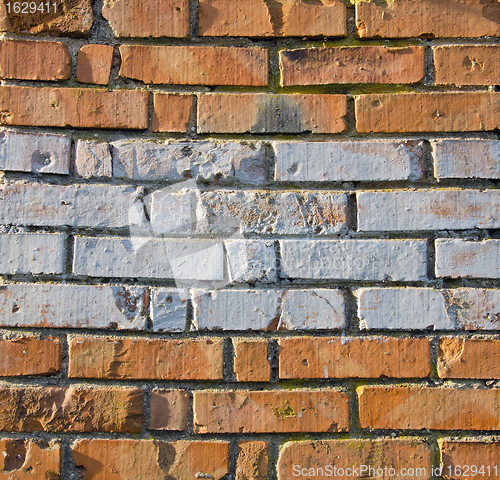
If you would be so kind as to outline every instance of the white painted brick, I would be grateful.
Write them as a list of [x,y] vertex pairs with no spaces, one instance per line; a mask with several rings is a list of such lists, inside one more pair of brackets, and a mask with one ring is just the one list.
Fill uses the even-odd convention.
[[281,272],[284,278],[356,280],[380,280],[409,281],[424,280],[426,276],[426,242],[421,240],[357,240],[280,240],[282,261]]
[[156,233],[193,233],[196,225],[196,196],[194,191],[184,190],[177,192],[171,192],[167,189],[154,191],[151,195],[151,228]]
[[479,329],[496,330],[500,329],[500,290],[493,290],[465,288],[436,290],[429,288],[365,288],[354,291],[358,301],[358,312],[361,328],[374,329],[393,329],[400,330],[423,329],[454,329],[475,330]]
[[423,171],[424,150],[422,141],[389,140],[387,141],[288,142],[274,142],[276,165],[274,178],[278,181],[368,181],[391,180],[414,180],[422,177]]
[[101,185],[76,185],[66,186],[42,184],[13,184],[0,186],[0,224],[30,225],[39,226],[59,226],[66,225],[76,227],[129,227],[128,213],[135,194],[135,188],[129,187]]
[[451,178],[500,178],[500,142],[496,140],[470,139],[439,139],[441,140],[430,141],[433,149],[434,165],[434,174],[438,179]]
[[6,170],[61,174],[69,174],[71,143],[71,137],[68,135],[60,135],[32,133],[25,133],[6,131],[0,133],[0,170]]
[[61,234],[41,234],[21,233],[19,234],[4,234],[0,235],[0,273],[5,274],[55,274],[64,272],[65,244],[65,235]]
[[438,239],[436,242],[436,276],[458,278],[462,277],[483,278],[500,278],[500,240],[487,240],[479,242],[475,241],[467,241],[455,239],[450,240],[446,239]]
[[362,192],[357,194],[358,212],[358,231],[390,231],[459,229],[490,228],[500,228],[500,190],[453,190],[433,190],[378,192]]
[[97,277],[128,277],[208,281],[223,280],[223,246],[222,242],[174,240],[159,238],[137,237],[120,238],[102,237],[75,237],[73,270],[75,274]]
[[271,283],[277,280],[276,257],[273,241],[257,240],[226,240],[225,245],[227,254],[229,269],[229,278],[231,282],[258,282]]
[[153,324],[153,330],[159,332],[159,331],[172,332],[183,332],[186,327],[187,299],[187,293],[183,290],[164,288],[153,288],[151,302],[151,316]]
[[132,329],[142,329],[146,326],[147,300],[147,292],[146,288],[119,286],[94,286],[72,285],[38,284],[34,285],[26,284],[10,284],[0,286],[0,321],[2,326],[39,327],[99,328]]
[[178,141],[162,144],[139,141],[121,140],[113,143],[113,176],[119,178],[127,178],[137,180],[163,180],[174,181],[192,178],[201,181],[210,181],[233,178],[248,184],[261,184],[266,180],[265,145],[261,142],[232,142],[200,141],[194,142]]
[[77,178],[87,178],[112,177],[112,164],[111,155],[107,143],[101,143],[92,141],[78,140],[76,144],[76,151],[75,174]]

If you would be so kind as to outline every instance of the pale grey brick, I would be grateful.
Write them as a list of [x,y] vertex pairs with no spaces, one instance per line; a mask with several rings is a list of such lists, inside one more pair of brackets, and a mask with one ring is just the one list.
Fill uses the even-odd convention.
[[295,142],[274,142],[276,165],[274,178],[278,181],[369,181],[392,180],[415,180],[422,177],[423,171],[424,150],[422,141],[386,140],[380,141]]
[[282,261],[281,268],[282,277],[309,279],[374,280],[412,281],[426,279],[426,242],[421,240],[357,240],[280,240]]
[[87,178],[112,177],[112,165],[111,154],[109,150],[108,144],[91,141],[78,140],[76,144],[76,152],[75,173],[76,177],[83,178]]
[[225,245],[227,254],[229,269],[229,278],[231,282],[254,282],[258,281],[266,283],[270,283],[275,282],[277,278],[276,261],[276,256],[274,248],[274,242],[263,240],[226,240]]
[[183,290],[164,288],[153,288],[151,302],[151,315],[154,331],[179,332],[183,332],[186,327],[187,301],[187,293]]
[[182,190],[178,192],[172,192],[167,189],[154,191],[151,195],[151,228],[156,233],[193,233],[196,225],[196,195],[194,191],[186,190]]

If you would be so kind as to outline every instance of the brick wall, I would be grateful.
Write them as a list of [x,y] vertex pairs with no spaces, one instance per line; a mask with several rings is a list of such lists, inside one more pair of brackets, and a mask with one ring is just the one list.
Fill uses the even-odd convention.
[[0,167],[2,171],[0,203],[0,451],[0,478],[117,480],[351,478],[500,478],[500,189],[500,2],[496,0],[270,0],[66,0],[32,4],[0,2]]

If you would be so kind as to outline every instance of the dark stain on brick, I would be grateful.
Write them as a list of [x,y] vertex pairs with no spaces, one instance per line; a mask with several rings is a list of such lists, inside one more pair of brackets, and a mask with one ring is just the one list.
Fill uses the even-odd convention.
[[283,95],[274,95],[266,98],[263,103],[259,105],[259,109],[256,121],[249,131],[255,133],[297,133],[305,131],[306,127],[303,121],[303,114],[299,104],[294,100]]
[[20,470],[24,463],[26,458],[26,448],[24,440],[14,440],[10,441],[7,441],[5,445],[4,460],[4,467],[2,472],[10,472]]
[[283,28],[283,8],[282,3],[276,0],[263,0],[268,10],[270,17],[271,24],[273,29],[273,34],[277,36],[281,36]]
[[298,49],[296,50],[291,50],[282,52],[282,55],[292,62],[305,63],[310,56],[311,50],[309,49]]
[[172,444],[165,442],[154,442],[158,448],[157,462],[160,469],[167,475],[163,477],[163,480],[175,480],[174,476],[168,475],[168,473],[175,462],[176,456],[176,452],[175,448]]
[[497,0],[481,0],[480,3],[483,7],[482,12],[483,17],[489,20],[500,24],[500,2]]

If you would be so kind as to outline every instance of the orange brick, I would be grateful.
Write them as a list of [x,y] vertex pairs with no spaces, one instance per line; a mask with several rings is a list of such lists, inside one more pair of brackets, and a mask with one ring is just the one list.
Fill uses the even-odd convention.
[[120,51],[122,62],[119,74],[124,77],[136,79],[145,83],[160,84],[205,85],[236,85],[265,86],[268,82],[268,49],[254,48],[196,46],[166,46],[122,45]]
[[345,122],[344,118],[347,113],[347,103],[345,95],[312,94],[308,95],[234,94],[206,94],[198,96],[198,133],[205,133],[297,133],[309,131],[313,133],[338,133],[345,130]]
[[71,74],[71,56],[66,46],[61,42],[4,40],[0,42],[0,78],[24,80],[61,80],[68,79]]
[[59,338],[55,337],[46,337],[42,338],[34,337],[23,337],[25,338],[7,339],[0,340],[0,357],[2,360],[0,363],[0,376],[41,375],[51,375],[60,371],[61,365],[61,346]]
[[279,377],[286,379],[317,378],[347,378],[351,377],[366,378],[392,377],[398,378],[424,377],[430,374],[430,345],[428,339],[391,338],[387,337],[369,338],[313,337],[301,338],[300,337],[279,339],[280,352],[279,357]]
[[195,96],[191,95],[173,94],[157,94],[155,93],[153,97],[153,121],[152,128],[154,132],[187,132],[188,125]]
[[443,132],[484,131],[493,130],[500,127],[500,120],[498,113],[500,106],[500,93],[478,92],[466,92],[462,93],[419,93],[397,94],[379,94],[359,95],[355,100],[356,130],[361,133],[378,132]]
[[90,89],[64,88],[40,88],[13,86],[1,86],[0,91],[0,125],[41,126],[95,128],[146,129],[148,125],[148,92],[127,90],[112,91]]
[[500,389],[460,389],[438,388],[385,387],[359,387],[358,391],[361,428],[390,429],[406,429],[419,430],[423,429],[440,430],[498,430],[500,426]]
[[238,444],[238,456],[236,462],[236,475],[235,480],[266,480],[268,477],[268,443],[264,441],[240,441]]
[[349,430],[349,401],[346,393],[326,389],[322,390],[273,391],[200,391],[194,392],[194,427],[195,433],[275,433],[298,432],[344,432]]
[[78,61],[76,73],[76,79],[80,82],[105,85],[109,83],[109,78],[112,64],[113,54],[113,47],[106,45],[91,44],[82,46],[78,53]]
[[234,360],[234,368],[237,381],[269,382],[271,369],[267,356],[268,343],[267,340],[259,340],[233,339],[233,343],[235,355]]
[[229,465],[229,443],[217,441],[206,442],[196,441],[183,441],[167,442],[155,440],[108,440],[95,439],[76,441],[73,446],[73,457],[77,467],[81,467],[86,474],[86,478],[94,480],[129,480],[164,479],[179,480],[199,478],[207,478],[219,480],[228,473]]
[[285,86],[294,85],[314,85],[344,83],[412,83],[419,82],[424,76],[424,47],[414,46],[396,48],[377,46],[368,46],[364,47],[344,47],[316,48],[280,51],[281,84]]
[[221,339],[185,340],[136,339],[84,338],[79,337],[70,339],[69,356],[69,378],[120,378],[178,380],[207,380],[222,379],[223,373],[223,360],[222,343]]
[[150,401],[151,411],[151,416],[150,429],[155,430],[176,430],[183,431],[186,427],[187,405],[187,392],[184,390],[153,390]]

